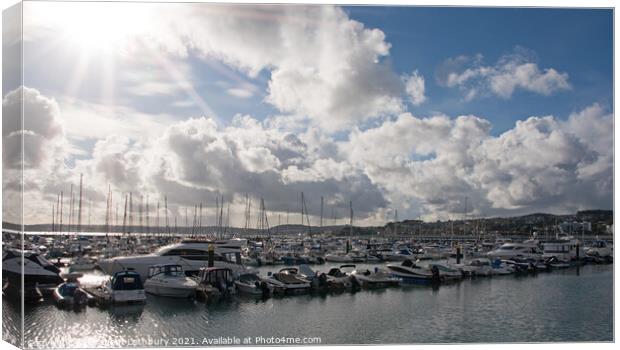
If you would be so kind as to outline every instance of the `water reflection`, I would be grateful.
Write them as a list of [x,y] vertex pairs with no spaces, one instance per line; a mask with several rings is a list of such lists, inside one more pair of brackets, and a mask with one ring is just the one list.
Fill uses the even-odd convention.
[[[27,340],[64,340],[69,347],[86,346],[101,346],[111,339],[145,336],[157,337],[252,336],[320,336],[325,344],[480,342],[577,341],[608,341],[613,339],[613,266],[584,266],[584,267],[529,276],[502,276],[468,279],[456,284],[447,284],[434,291],[430,286],[408,285],[404,287],[340,293],[312,294],[264,299],[247,297],[237,297],[209,305],[191,300],[166,298],[148,295],[146,305],[113,306],[105,309],[93,307],[78,312],[58,309],[50,299],[39,305],[26,307]],[[16,332],[15,324],[19,321],[19,307],[3,297],[3,334]]]

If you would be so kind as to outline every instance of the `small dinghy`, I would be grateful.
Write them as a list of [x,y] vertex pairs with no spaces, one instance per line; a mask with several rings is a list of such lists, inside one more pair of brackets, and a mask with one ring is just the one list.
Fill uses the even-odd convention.
[[71,307],[78,308],[94,304],[94,298],[81,288],[78,282],[66,282],[61,284],[55,289],[53,293],[53,297],[55,301],[57,306],[62,307]]

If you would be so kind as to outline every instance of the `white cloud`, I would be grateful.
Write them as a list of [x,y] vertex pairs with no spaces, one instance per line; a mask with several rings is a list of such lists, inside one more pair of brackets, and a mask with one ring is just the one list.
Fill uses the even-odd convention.
[[[64,132],[60,118],[60,112],[58,104],[55,100],[44,96],[36,89],[20,87],[8,93],[3,99],[2,104],[4,117],[3,122],[3,166],[11,168],[18,168],[22,165],[26,168],[37,168],[42,166],[53,158],[55,154],[63,147],[62,141]],[[22,137],[24,146],[22,164]],[[23,130],[21,124],[23,119]]]
[[406,91],[409,96],[411,103],[416,106],[421,104],[426,101],[425,90],[425,80],[423,76],[416,70],[411,75],[405,77],[405,83]]
[[[386,60],[391,46],[381,30],[366,27],[361,23],[349,18],[345,11],[335,6],[287,6],[219,4],[172,4],[158,3],[123,7],[123,16],[115,26],[129,33],[124,37],[116,38],[117,30],[109,32],[116,40],[105,48],[106,54],[115,54],[117,59],[116,70],[122,73],[118,78],[128,93],[139,96],[158,96],[185,93],[195,96],[193,75],[181,62],[189,57],[201,59],[206,63],[217,59],[255,79],[262,72],[267,72],[269,78],[265,99],[282,113],[306,116],[314,124],[331,131],[338,131],[367,120],[391,115],[404,111],[403,97],[407,94],[405,85]],[[63,37],[63,24],[44,14],[51,6],[28,5],[31,20],[25,29],[31,33],[28,40],[44,40],[40,36]],[[86,5],[62,4],[63,13],[79,15],[81,22],[101,23],[102,17],[114,15],[114,6],[100,11]],[[228,87],[225,91],[237,97],[246,98],[257,95],[257,91],[242,85]],[[78,40],[83,44],[89,34],[93,36],[86,46],[96,51],[97,28],[88,25]],[[416,76],[416,81],[410,81],[410,94],[414,83],[419,91],[420,78]],[[414,103],[420,103],[422,96],[417,92],[413,95]]]
[[254,93],[252,91],[242,88],[230,88],[225,91],[229,94],[229,95],[241,98],[249,98],[253,97]]
[[463,92],[465,100],[470,100],[480,96],[491,94],[507,99],[511,97],[515,91],[519,89],[547,96],[559,91],[571,89],[568,74],[559,72],[553,68],[540,69],[534,59],[533,54],[522,48],[517,47],[513,53],[502,56],[494,66],[484,66],[483,58],[480,54],[473,57],[463,56],[448,59],[441,64],[437,72],[438,82],[448,87],[457,87]]
[[516,124],[514,128],[496,137],[490,135],[491,123],[475,116],[463,116],[453,119],[443,116],[422,119],[405,114],[376,128],[352,133],[349,142],[341,145],[341,150],[356,167],[364,170],[371,180],[385,191],[387,198],[398,207],[406,207],[408,201],[415,200],[420,204],[423,216],[435,218],[461,214],[465,208],[464,200],[468,198],[470,210],[479,215],[502,215],[521,214],[537,211],[564,213],[586,208],[610,208],[613,189],[613,162],[611,153],[612,117],[596,104],[570,116],[565,122],[554,117],[531,117]]

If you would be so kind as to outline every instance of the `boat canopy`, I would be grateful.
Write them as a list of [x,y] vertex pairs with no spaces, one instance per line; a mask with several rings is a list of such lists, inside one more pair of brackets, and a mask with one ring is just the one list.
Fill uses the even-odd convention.
[[143,287],[140,276],[137,272],[133,271],[121,271],[114,274],[111,285],[113,290],[136,290],[143,289]]

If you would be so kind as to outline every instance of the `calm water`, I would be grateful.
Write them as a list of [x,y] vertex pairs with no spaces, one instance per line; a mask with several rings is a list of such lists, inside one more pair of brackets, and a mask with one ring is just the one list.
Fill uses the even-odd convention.
[[[35,307],[26,307],[25,346],[81,347],[132,346],[119,341],[157,341],[179,337],[193,337],[194,342],[202,342],[204,338],[231,337],[294,337],[320,337],[323,344],[396,343],[600,341],[613,341],[613,265],[593,266],[522,277],[508,276],[473,279],[450,285],[442,285],[437,291],[429,287],[413,286],[375,291],[364,291],[323,296],[310,295],[260,300],[240,298],[210,306],[187,300],[176,300],[149,296],[146,305],[118,307],[106,309],[88,308],[80,312],[58,310],[50,300]],[[18,309],[3,298],[3,335],[6,340],[16,333],[14,322],[19,320]],[[317,268],[326,272],[329,264]]]

